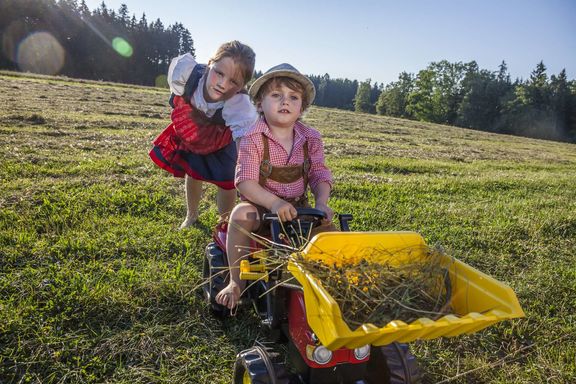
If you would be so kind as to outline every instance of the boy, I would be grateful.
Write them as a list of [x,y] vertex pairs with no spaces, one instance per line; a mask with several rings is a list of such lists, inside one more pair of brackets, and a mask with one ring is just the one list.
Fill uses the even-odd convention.
[[226,245],[230,270],[230,283],[215,297],[218,303],[232,309],[237,305],[243,288],[243,283],[239,278],[239,262],[247,253],[250,242],[247,232],[259,232],[261,225],[261,215],[267,211],[276,213],[281,221],[293,220],[297,217],[296,207],[308,207],[306,190],[309,185],[315,198],[315,208],[325,212],[328,220],[332,220],[333,212],[327,205],[332,185],[331,171],[325,166],[322,140],[319,132],[301,122],[300,117],[314,99],[315,91],[313,83],[292,66],[285,63],[272,68],[254,82],[249,92],[261,117],[241,140],[236,168],[235,183],[243,201],[234,208],[231,214],[228,229]]

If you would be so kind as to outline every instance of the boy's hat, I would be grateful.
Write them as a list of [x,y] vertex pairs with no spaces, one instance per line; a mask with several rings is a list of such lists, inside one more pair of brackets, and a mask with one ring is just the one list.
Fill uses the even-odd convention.
[[260,89],[269,79],[279,77],[287,77],[298,81],[303,87],[308,97],[309,105],[311,105],[315,97],[315,89],[314,85],[310,79],[302,74],[295,68],[291,65],[286,63],[282,63],[271,68],[260,77],[254,81],[249,90],[249,94],[253,100]]

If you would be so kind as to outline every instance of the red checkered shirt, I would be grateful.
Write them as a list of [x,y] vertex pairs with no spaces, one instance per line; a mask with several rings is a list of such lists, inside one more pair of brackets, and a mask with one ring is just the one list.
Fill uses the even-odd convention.
[[[308,181],[313,192],[317,184],[324,181],[332,186],[332,176],[330,170],[325,166],[323,145],[320,133],[314,129],[297,120],[294,126],[294,140],[291,153],[287,152],[281,144],[276,140],[264,119],[260,118],[252,127],[250,131],[241,139],[235,177],[235,186],[246,180],[259,181],[260,162],[262,161],[264,148],[262,133],[269,138],[269,148],[270,162],[275,166],[301,165],[304,161],[304,143],[308,141],[308,149],[311,162]],[[302,178],[292,183],[284,184],[268,179],[264,187],[271,192],[282,198],[293,198],[301,196],[305,190],[304,180]]]

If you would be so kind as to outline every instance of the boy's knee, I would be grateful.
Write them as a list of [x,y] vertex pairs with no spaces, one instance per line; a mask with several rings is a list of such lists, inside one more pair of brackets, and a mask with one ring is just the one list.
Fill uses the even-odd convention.
[[244,221],[245,222],[252,222],[257,223],[260,219],[258,211],[256,207],[249,203],[244,202],[237,205],[233,210],[231,214],[230,220],[236,222]]

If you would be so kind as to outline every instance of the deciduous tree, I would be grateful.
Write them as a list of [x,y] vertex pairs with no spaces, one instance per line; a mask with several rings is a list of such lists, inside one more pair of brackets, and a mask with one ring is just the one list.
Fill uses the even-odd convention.
[[370,79],[363,82],[362,81],[358,87],[356,95],[354,101],[355,111],[357,112],[372,113],[372,106],[370,98],[371,94],[371,90]]

